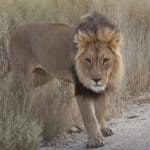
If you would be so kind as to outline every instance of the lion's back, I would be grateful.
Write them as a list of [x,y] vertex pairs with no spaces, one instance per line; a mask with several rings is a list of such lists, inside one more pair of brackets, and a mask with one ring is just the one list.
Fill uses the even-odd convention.
[[61,24],[39,23],[33,24],[27,24],[17,27],[10,37],[9,49],[10,53],[11,62],[12,66],[17,67],[15,66],[21,65],[22,67],[26,66],[27,69],[30,65],[34,66],[40,65],[44,68],[50,73],[55,73],[60,75],[64,72],[66,73],[70,67],[71,63],[71,57],[70,57],[72,49],[72,45],[74,28],[73,26]]

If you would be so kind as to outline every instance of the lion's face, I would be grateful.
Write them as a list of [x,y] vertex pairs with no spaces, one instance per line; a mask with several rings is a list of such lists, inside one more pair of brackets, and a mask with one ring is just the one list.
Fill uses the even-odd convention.
[[113,52],[111,50],[106,44],[102,43],[98,43],[94,44],[89,44],[78,58],[76,62],[77,73],[81,83],[87,88],[90,89],[95,92],[101,92],[105,90],[109,81],[110,75],[112,71],[115,57]]
[[74,61],[76,72],[77,75],[80,82],[87,88],[93,91],[94,92],[99,93],[103,91],[107,88],[108,89],[115,87],[115,83],[116,85],[118,80],[119,80],[122,66],[122,61],[121,57],[120,50],[119,48],[122,40],[122,33],[118,31],[113,30],[107,27],[105,27],[99,29],[95,35],[91,32],[86,32],[78,31],[74,38],[74,41],[77,45],[77,52]]

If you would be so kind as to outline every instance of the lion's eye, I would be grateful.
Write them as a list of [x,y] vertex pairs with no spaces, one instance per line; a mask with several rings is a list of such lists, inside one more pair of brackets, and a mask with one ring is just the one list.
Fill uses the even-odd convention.
[[109,62],[111,60],[108,58],[104,58],[103,60],[103,64],[105,64]]
[[91,64],[91,62],[90,58],[85,58],[85,61],[90,64]]

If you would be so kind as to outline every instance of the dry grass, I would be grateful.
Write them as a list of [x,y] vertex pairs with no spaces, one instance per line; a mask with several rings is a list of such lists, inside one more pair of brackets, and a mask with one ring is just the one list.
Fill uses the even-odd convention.
[[[15,81],[13,81],[10,73],[7,77],[7,80],[3,80],[3,82],[1,82],[0,89],[0,112],[1,110],[0,117],[0,149],[3,150],[37,150],[42,139],[42,129],[43,125],[40,121],[36,119],[32,119],[31,114],[31,112],[30,114],[32,108],[31,104],[32,104],[29,99],[30,89],[28,88],[29,86],[24,83],[21,84],[23,85],[18,87],[15,83],[16,83],[16,79]],[[20,79],[22,79],[21,76]]]
[[[119,90],[114,98],[110,100],[108,111],[108,115],[111,116],[121,112],[123,106],[129,103],[128,97],[140,95],[143,92],[150,91],[150,49],[149,51],[150,43],[150,2],[147,0],[131,0],[127,2],[126,0],[118,1],[120,0],[83,0],[85,1],[77,0],[42,0],[44,1],[36,0],[0,0],[0,85],[1,83],[0,101],[1,105],[0,110],[1,111],[0,122],[1,126],[0,131],[0,149],[9,150],[16,149],[36,149],[41,138],[40,134],[41,132],[41,124],[33,118],[28,120],[27,118],[31,111],[31,105],[29,108],[30,97],[28,91],[23,88],[14,92],[10,91],[9,86],[13,81],[3,81],[8,74],[9,66],[8,46],[8,38],[11,31],[19,24],[26,23],[44,21],[76,24],[79,20],[80,16],[90,11],[97,10],[109,16],[121,29],[125,37],[125,44],[122,50],[124,61],[124,66],[125,66],[123,83],[121,90]],[[61,82],[60,86],[56,86],[58,90],[49,95],[49,92],[43,94],[48,96],[42,96],[41,99],[49,99],[48,105],[50,109],[47,108],[47,114],[51,114],[44,120],[47,120],[47,126],[44,130],[48,137],[53,137],[57,132],[60,126],[53,117],[54,115],[59,116],[59,114],[54,113],[52,108],[57,107],[58,110],[62,109],[60,113],[65,115],[61,117],[67,116],[68,112],[72,110],[76,111],[76,108],[71,108],[74,104],[66,99],[73,99],[61,90],[64,86],[66,91],[70,90],[69,86]],[[49,89],[49,87],[44,87],[38,91],[44,90],[44,91]],[[37,104],[33,103],[32,105],[37,108]],[[36,100],[38,98],[33,98],[32,102]],[[16,133],[21,136],[20,137],[16,137]],[[25,94],[21,94],[23,90]],[[18,101],[25,102],[23,104]],[[56,99],[57,103],[53,100]],[[67,120],[63,121],[67,122]]]

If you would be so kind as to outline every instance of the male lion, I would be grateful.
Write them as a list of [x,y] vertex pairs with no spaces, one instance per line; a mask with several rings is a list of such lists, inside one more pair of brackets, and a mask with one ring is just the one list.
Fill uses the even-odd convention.
[[104,116],[105,112],[105,100],[107,95],[113,90],[115,90],[119,80],[121,76],[122,68],[122,59],[120,51],[120,47],[123,39],[123,35],[116,26],[109,21],[106,17],[96,12],[94,12],[84,17],[81,21],[76,27],[72,26],[57,24],[50,24],[46,23],[25,25],[18,28],[12,35],[10,39],[10,49],[11,67],[13,72],[20,71],[24,73],[26,78],[31,78],[31,74],[38,74],[45,77],[40,81],[45,83],[46,74],[50,74],[51,76],[60,77],[64,79],[70,79],[70,73],[72,72],[75,85],[75,92],[82,117],[83,117],[84,124],[88,134],[88,140],[87,147],[94,148],[104,146],[103,137],[101,136],[108,136],[113,134],[111,130],[105,126]]

